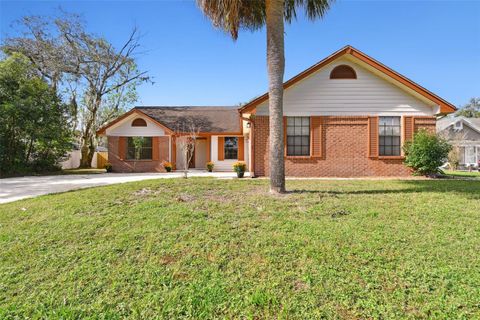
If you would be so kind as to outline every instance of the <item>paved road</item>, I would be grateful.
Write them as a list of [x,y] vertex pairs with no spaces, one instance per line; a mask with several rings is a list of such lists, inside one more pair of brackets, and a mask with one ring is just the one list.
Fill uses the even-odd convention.
[[[121,183],[151,179],[166,178],[178,178],[183,176],[183,172],[174,172],[172,173],[132,173],[122,174],[118,173],[62,175],[44,176],[35,176],[0,179],[0,203],[5,203],[46,194],[62,192],[83,188]],[[205,171],[196,171],[192,170],[188,176],[210,176],[220,178],[234,178],[235,172],[219,172],[209,173]]]

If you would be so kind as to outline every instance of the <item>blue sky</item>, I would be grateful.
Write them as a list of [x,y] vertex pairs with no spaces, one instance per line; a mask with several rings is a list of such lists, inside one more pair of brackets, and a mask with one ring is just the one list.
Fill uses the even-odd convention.
[[[0,33],[2,37],[16,34],[11,22],[26,14],[52,14],[61,6],[64,10],[82,14],[90,31],[103,35],[119,47],[135,24],[143,35],[141,43],[146,53],[139,57],[139,67],[154,77],[155,85],[145,84],[139,88],[140,99],[137,105],[233,105],[251,100],[267,90],[265,47],[265,29],[252,33],[248,31],[242,32],[236,42],[219,30],[214,29],[192,1],[0,1]],[[286,57],[286,80],[335,51],[348,44],[352,45],[456,105],[462,105],[474,96],[480,96],[480,1],[346,1],[338,0],[324,19],[312,22],[301,16],[297,21],[286,27],[285,43]]]

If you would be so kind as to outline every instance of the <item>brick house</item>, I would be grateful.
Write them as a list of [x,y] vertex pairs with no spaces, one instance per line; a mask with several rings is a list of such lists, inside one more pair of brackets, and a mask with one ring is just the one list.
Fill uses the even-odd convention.
[[[284,83],[284,119],[286,175],[304,177],[330,176],[343,177],[368,176],[407,176],[411,173],[403,163],[402,144],[412,138],[414,132],[422,128],[435,132],[437,117],[456,111],[455,107],[446,101],[351,46],[347,46],[302,72]],[[100,129],[96,134],[108,136],[109,158],[115,171],[123,172],[136,171],[164,171],[161,162],[165,160],[175,163],[179,169],[181,155],[176,148],[177,140],[183,138],[180,130],[176,130],[177,125],[186,119],[199,121],[200,132],[195,142],[195,152],[190,167],[204,169],[206,161],[213,161],[216,170],[231,170],[231,165],[237,161],[245,161],[252,175],[259,176],[268,176],[268,142],[269,136],[268,97],[267,93],[238,108],[231,107],[137,107]],[[142,137],[147,140],[145,150],[135,150],[133,143],[134,137]],[[135,160],[135,154],[140,154],[140,158]]]

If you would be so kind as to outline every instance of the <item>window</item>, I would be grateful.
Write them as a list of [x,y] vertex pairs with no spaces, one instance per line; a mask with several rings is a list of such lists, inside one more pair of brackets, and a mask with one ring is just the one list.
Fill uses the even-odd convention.
[[230,159],[238,159],[238,138],[236,137],[225,137],[224,142],[224,158],[225,160]]
[[463,123],[462,121],[459,121],[455,122],[454,128],[457,130],[459,130],[463,129]]
[[133,120],[131,126],[134,127],[146,127],[147,125],[146,121],[145,120],[141,118],[136,118],[138,119]]
[[336,67],[331,71],[330,75],[330,79],[357,79],[356,73],[354,69],[351,67],[347,65],[340,65]]
[[401,156],[401,134],[400,117],[379,117],[379,156]]
[[464,150],[465,150],[465,154],[464,158],[465,160],[465,164],[476,164],[475,146],[466,146]]
[[310,156],[310,117],[287,117],[287,156]]
[[127,142],[127,160],[152,160],[152,137],[128,137]]

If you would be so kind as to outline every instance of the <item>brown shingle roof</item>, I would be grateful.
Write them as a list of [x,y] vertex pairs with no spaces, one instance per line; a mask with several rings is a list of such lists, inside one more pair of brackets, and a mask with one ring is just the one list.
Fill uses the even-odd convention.
[[194,123],[199,128],[200,132],[217,133],[241,133],[239,114],[237,107],[222,107],[178,106],[142,106],[135,108],[174,131],[182,131],[187,123]]

